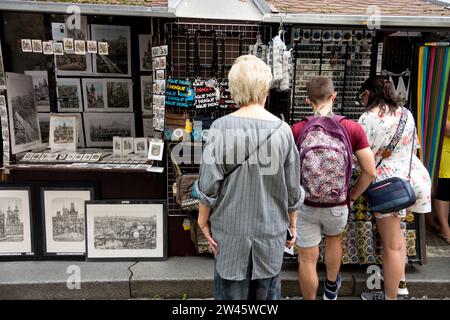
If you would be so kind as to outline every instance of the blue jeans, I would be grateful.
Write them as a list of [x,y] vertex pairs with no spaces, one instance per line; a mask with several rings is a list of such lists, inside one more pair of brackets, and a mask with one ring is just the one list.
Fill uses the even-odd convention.
[[240,281],[228,280],[221,278],[216,269],[214,271],[214,296],[215,300],[279,300],[281,295],[281,281],[280,272],[273,277],[269,278],[251,280],[252,270],[252,260],[250,255],[247,271],[246,279]]

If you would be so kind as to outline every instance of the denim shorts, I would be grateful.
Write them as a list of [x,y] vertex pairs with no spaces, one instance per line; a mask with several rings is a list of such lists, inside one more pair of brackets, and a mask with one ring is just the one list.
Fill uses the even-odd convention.
[[345,205],[327,208],[310,207],[306,205],[302,205],[299,212],[297,220],[297,239],[296,243],[299,247],[304,248],[313,247],[319,245],[322,239],[322,234],[330,236],[335,236],[340,234],[344,229],[347,223],[348,217],[348,207]]

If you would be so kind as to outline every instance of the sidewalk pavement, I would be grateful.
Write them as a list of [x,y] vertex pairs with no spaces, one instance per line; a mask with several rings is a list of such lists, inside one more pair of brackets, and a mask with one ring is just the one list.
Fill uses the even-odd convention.
[[[213,270],[214,262],[212,257],[171,257],[167,261],[147,262],[87,262],[80,261],[0,262],[0,299],[128,299],[132,298],[145,299],[154,299],[211,298],[213,290]],[[426,296],[430,298],[439,298],[450,297],[450,258],[429,258],[426,266],[413,265],[409,267],[407,273],[410,295],[419,298]],[[367,275],[365,267],[355,266],[344,266],[342,272],[342,287],[339,296],[346,297],[357,297],[362,291],[367,290],[366,285]],[[299,295],[296,263],[286,263],[283,268],[282,279],[282,297],[294,297]],[[80,289],[68,289],[67,283],[73,284],[73,279],[77,276],[69,266],[79,266],[81,280]],[[325,274],[321,265],[319,275],[322,282]]]

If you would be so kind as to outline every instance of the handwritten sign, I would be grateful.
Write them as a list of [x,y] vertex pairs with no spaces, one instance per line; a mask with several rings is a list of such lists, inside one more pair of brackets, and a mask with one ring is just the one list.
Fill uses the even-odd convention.
[[175,79],[169,79],[166,81],[165,102],[165,107],[175,107],[188,108],[193,107],[195,100],[195,96],[191,81],[187,80]]

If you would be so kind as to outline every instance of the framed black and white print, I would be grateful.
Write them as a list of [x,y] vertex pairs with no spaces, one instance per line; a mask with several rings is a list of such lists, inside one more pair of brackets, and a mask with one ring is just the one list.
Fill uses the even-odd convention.
[[51,114],[50,117],[49,142],[49,146],[52,150],[76,150],[78,141],[78,120],[76,116],[69,115],[65,114]]
[[133,105],[132,83],[132,79],[105,79],[106,85],[107,98],[106,96],[107,104],[107,110],[114,112],[122,112],[133,111],[132,105]]
[[31,192],[29,188],[25,188],[12,186],[0,186],[0,256],[25,255],[33,255],[32,223],[31,212],[31,200],[30,198]]
[[48,83],[48,75],[47,71],[25,71],[24,74],[32,77],[35,102],[37,108],[37,112],[50,112],[49,86]]
[[[74,44],[75,40],[84,41],[89,40],[89,30],[86,16],[81,16],[80,23],[80,29],[74,29],[67,28],[69,16],[66,16],[66,23],[62,22],[62,23],[53,22],[51,25],[52,29],[52,36],[54,41],[61,41],[59,50],[58,52],[54,46],[55,56],[56,72],[58,76],[73,76],[91,74],[92,72],[92,54],[77,54]],[[64,51],[60,49],[64,46]]]
[[140,70],[143,71],[152,71],[152,35],[150,34],[140,34],[139,37],[140,62]]
[[94,188],[42,188],[41,191],[44,232],[44,253],[47,255],[84,255],[86,246],[85,241],[85,201],[90,201],[94,199]]
[[[93,61],[94,73],[99,75],[120,76],[131,76],[131,56],[130,33],[130,26],[98,25],[93,24],[91,27],[92,40],[98,41],[99,45],[99,54],[94,54]],[[100,43],[104,42],[108,44],[108,54],[106,55],[101,54],[102,52]]]
[[57,90],[58,112],[83,112],[83,106],[80,81],[78,78],[58,78],[56,82]]
[[84,108],[85,112],[105,112],[107,105],[106,96],[107,98],[105,81],[102,79],[82,79],[82,83],[84,100]]
[[34,96],[35,94],[31,76],[13,73],[6,73],[6,80],[8,91],[8,109],[11,137],[11,149],[13,154],[31,150],[41,144],[41,140],[39,124]]
[[135,122],[134,113],[84,113],[83,115],[86,143],[86,147],[90,148],[93,147],[102,147],[111,148],[113,145],[113,136],[130,137],[135,137]]
[[153,81],[153,77],[151,76],[141,76],[141,102],[142,112],[145,114],[151,114],[153,113],[152,104],[152,99]]
[[105,260],[109,259],[132,260],[140,259],[145,260],[162,260],[167,258],[167,240],[166,200],[155,200],[147,201],[131,200],[129,201],[94,201],[86,202],[86,256],[88,260],[95,259]]

